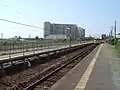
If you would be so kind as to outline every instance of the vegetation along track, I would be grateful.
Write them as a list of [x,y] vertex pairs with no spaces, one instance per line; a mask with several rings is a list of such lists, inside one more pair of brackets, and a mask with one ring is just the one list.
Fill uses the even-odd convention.
[[43,78],[37,78],[39,79],[25,88],[23,89],[26,90],[46,90],[48,89],[62,77],[69,71],[77,64],[87,55],[95,48],[95,45],[91,45],[87,47],[86,47],[79,51],[80,52],[76,54],[76,55],[69,59],[59,65],[59,64],[53,67],[46,72],[49,72],[42,77]]

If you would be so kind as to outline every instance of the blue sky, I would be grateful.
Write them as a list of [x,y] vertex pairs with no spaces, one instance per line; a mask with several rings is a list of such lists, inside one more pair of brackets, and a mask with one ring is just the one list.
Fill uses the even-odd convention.
[[[120,0],[0,0],[0,18],[14,21],[18,22],[32,25],[37,26],[43,28],[43,25],[44,21],[49,21],[53,23],[69,23],[76,24],[86,29],[86,35],[89,36],[90,34],[94,36],[100,36],[100,34],[105,33],[109,34],[108,33],[110,29],[110,27],[114,25],[114,20],[118,21],[117,22],[117,30],[119,33],[120,29],[120,25],[119,27],[120,21]],[[0,33],[3,33],[3,36],[6,37],[12,37],[16,35],[18,36],[27,37],[31,34],[31,37],[35,37],[36,35],[40,37],[43,37],[43,30],[41,29],[37,29],[29,27],[22,26],[14,24],[1,21],[0,22]]]

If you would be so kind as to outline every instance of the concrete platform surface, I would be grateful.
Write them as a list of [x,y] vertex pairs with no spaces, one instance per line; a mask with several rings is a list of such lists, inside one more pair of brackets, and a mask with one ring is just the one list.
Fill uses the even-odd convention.
[[116,88],[113,82],[111,68],[109,61],[110,60],[114,57],[112,53],[112,51],[109,47],[111,46],[106,44],[104,45],[103,46],[97,59],[97,61],[94,67],[94,69],[93,69],[88,81],[86,86],[85,90],[116,90]]
[[48,90],[74,90],[74,89],[76,86],[78,82],[82,76],[89,64],[93,58],[99,47],[96,48],[85,58],[71,70],[63,77],[55,84]]
[[114,81],[113,78],[112,68],[111,70],[112,65],[110,65],[110,61],[109,60],[113,59],[114,55],[110,45],[106,44],[102,44],[104,45],[101,45],[96,48],[85,58],[78,64],[69,72],[63,77],[55,84],[48,90],[116,90],[116,87],[113,81]]

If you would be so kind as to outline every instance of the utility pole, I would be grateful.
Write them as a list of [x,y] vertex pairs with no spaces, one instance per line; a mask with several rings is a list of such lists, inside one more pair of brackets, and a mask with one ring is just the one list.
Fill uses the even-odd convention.
[[71,46],[71,25],[70,27],[70,48]]
[[31,38],[31,34],[29,34],[29,38]]
[[110,35],[110,39],[114,38],[113,37],[113,27],[114,29],[113,25],[111,28]]
[[114,40],[114,44],[116,47],[116,21],[115,19],[115,23],[114,32],[115,35]]
[[3,33],[1,33],[1,39],[3,39]]
[[112,26],[111,33],[111,38],[113,35],[113,28]]

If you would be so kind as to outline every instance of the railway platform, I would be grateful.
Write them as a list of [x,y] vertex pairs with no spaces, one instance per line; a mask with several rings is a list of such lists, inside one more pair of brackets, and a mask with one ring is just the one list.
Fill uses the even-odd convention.
[[[32,51],[26,52],[22,53],[24,52],[9,54],[11,55],[1,55],[0,58],[0,62],[5,60],[12,59],[18,57],[23,57],[29,55],[33,55],[39,53],[43,53],[56,50],[67,48],[69,47],[69,45],[60,45],[62,46],[57,46],[51,47],[44,49],[36,51]],[[71,47],[82,45],[91,43],[92,42],[89,42],[85,43],[75,44],[71,45]]]
[[62,51],[63,50],[75,48],[81,46],[88,45],[86,44],[91,44],[94,42],[87,42],[83,43],[75,44],[71,45],[71,47],[68,45],[64,45],[53,47],[49,47],[49,48],[36,51],[23,52],[19,53],[15,53],[8,55],[4,55],[0,56],[0,66],[3,67],[2,65],[5,63],[9,63],[7,62],[14,63],[12,62],[20,60],[24,61],[24,60],[34,56],[38,56],[37,57],[40,55],[45,55],[45,54],[49,56],[50,53],[56,53],[58,51]]
[[[120,90],[119,86],[119,82],[118,82],[120,78],[119,74],[117,73],[120,69],[118,70],[118,69],[120,65],[119,66],[118,64],[116,60],[117,59],[117,58],[114,52],[113,51],[113,47],[110,45],[106,44],[102,44],[97,47],[86,57],[71,70],[63,77],[48,90]],[[116,66],[117,67],[117,69],[118,71],[117,71],[116,70]],[[114,62],[116,61],[116,63]]]

